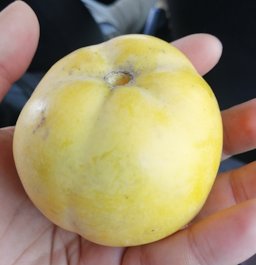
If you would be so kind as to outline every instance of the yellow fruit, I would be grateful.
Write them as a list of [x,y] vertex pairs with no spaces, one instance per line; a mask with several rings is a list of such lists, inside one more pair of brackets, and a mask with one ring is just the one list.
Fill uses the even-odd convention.
[[102,44],[79,49],[57,62],[44,77],[25,106],[17,122],[14,139],[14,155],[18,173],[28,195],[41,212],[53,222],[63,228],[77,233],[89,240],[100,244],[112,246],[127,246],[143,244],[161,239],[173,233],[183,227],[198,213],[205,201],[214,181],[220,161],[222,146],[222,125],[219,108],[213,93],[185,56],[173,46],[157,38],[140,35],[128,35],[113,39]]

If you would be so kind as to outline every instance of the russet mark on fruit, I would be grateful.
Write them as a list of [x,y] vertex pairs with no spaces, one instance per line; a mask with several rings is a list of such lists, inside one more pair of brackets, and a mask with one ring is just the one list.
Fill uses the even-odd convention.
[[201,209],[213,184],[219,165],[222,147],[222,126],[219,108],[212,91],[183,54],[170,44],[156,38],[142,35],[126,35],[101,44],[80,49],[68,55],[55,64],[44,77],[23,109],[16,126],[14,138],[14,156],[18,174],[27,193],[37,208],[54,223],[91,241],[108,246],[128,246],[144,244],[161,239],[184,227]]

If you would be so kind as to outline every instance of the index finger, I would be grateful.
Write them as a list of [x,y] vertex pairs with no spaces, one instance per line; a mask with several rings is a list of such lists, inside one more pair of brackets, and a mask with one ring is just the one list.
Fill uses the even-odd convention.
[[10,5],[0,13],[0,100],[3,98],[11,84],[17,80],[25,71],[31,61],[37,46],[39,35],[39,25],[36,16],[30,7],[22,1],[16,1]]
[[218,62],[221,56],[222,52],[222,45],[220,41],[215,37],[209,34],[203,34],[195,34],[189,35],[171,43],[184,53],[192,63],[197,70],[199,74],[203,75],[210,71]]

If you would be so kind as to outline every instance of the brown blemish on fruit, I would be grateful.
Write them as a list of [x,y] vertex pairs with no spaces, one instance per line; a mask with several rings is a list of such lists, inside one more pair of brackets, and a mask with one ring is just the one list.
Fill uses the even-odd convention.
[[45,125],[46,119],[45,114],[45,110],[42,110],[40,116],[41,116],[39,122],[33,130],[33,134],[35,134],[42,126],[43,128],[44,123]]

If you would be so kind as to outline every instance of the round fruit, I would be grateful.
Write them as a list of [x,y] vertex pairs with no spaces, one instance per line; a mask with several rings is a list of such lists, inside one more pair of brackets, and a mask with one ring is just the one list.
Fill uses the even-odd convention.
[[222,148],[222,124],[219,108],[213,93],[205,81],[201,78],[187,58],[173,46],[157,38],[140,35],[129,35],[116,38],[101,44],[80,49],[63,58],[50,69],[38,86],[22,111],[16,126],[14,140],[14,155],[18,173],[27,193],[38,209],[53,222],[63,228],[77,233],[89,240],[100,244],[112,246],[124,246],[139,245],[158,240],[175,232],[184,226],[199,212],[207,197],[214,181],[219,165]]

